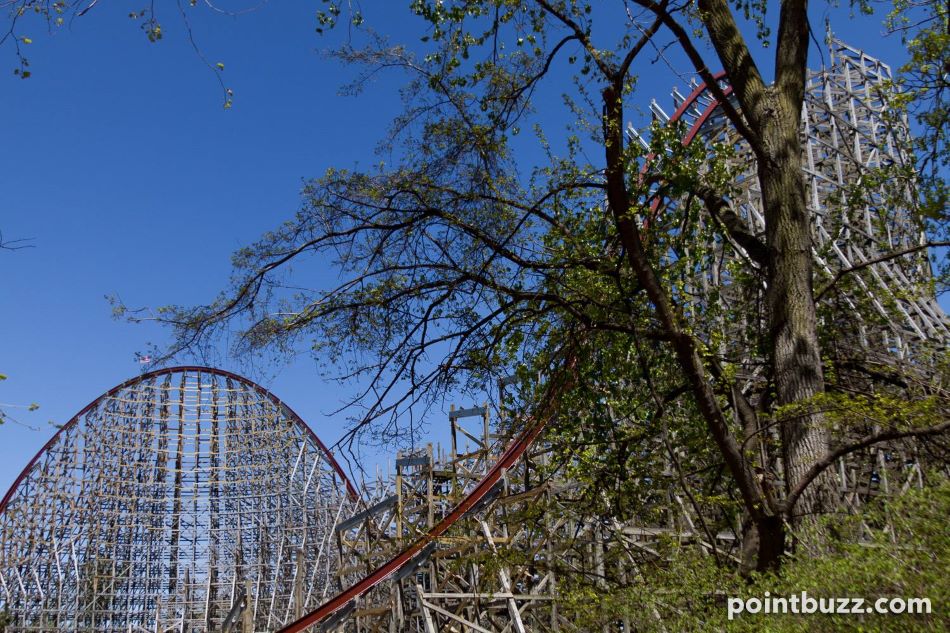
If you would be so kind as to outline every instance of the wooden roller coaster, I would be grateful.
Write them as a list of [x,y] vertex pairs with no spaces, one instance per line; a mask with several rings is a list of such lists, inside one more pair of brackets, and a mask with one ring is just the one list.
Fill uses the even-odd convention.
[[[728,515],[702,517],[673,478],[649,481],[663,511],[621,519],[590,514],[577,504],[579,483],[568,476],[545,429],[553,414],[506,415],[503,380],[496,403],[449,411],[451,447],[431,446],[397,454],[393,473],[357,491],[320,440],[292,410],[263,388],[234,374],[206,367],[178,367],[148,373],[113,388],[81,410],[35,455],[0,504],[0,613],[5,631],[225,632],[302,631],[398,632],[508,632],[580,630],[565,611],[560,590],[570,576],[635,583],[644,561],[661,559],[664,544],[673,541],[713,556],[739,559],[742,528]],[[847,305],[870,305],[880,318],[854,327],[864,348],[908,359],[924,344],[947,348],[950,324],[931,294],[900,290],[925,285],[930,275],[925,256],[910,250],[923,239],[909,187],[904,207],[883,206],[884,193],[870,190],[862,207],[841,213],[840,199],[865,169],[908,162],[906,124],[886,119],[887,65],[832,39],[830,67],[811,74],[803,121],[810,209],[814,215],[815,268],[830,279],[842,269],[865,263],[867,274],[840,301]],[[738,170],[735,211],[755,234],[764,229],[753,165],[705,85],[684,96],[674,90],[674,115],[652,105],[659,121],[686,124],[684,143],[720,143],[734,147]],[[846,506],[858,509],[871,496],[899,494],[922,483],[921,464],[912,444],[895,443],[851,454],[835,469]],[[697,289],[730,285],[722,266],[695,280]],[[627,616],[607,629],[629,631],[637,624]],[[878,254],[902,250],[908,255],[878,262]],[[637,617],[660,618],[649,610]]]

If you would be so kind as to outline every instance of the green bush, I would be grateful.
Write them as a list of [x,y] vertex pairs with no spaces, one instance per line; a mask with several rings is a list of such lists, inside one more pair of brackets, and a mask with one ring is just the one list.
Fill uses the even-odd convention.
[[[579,584],[565,591],[564,612],[583,630],[597,630],[627,621],[632,631],[734,631],[738,632],[849,631],[862,632],[949,631],[950,625],[947,608],[950,585],[950,537],[946,528],[950,511],[950,481],[942,477],[932,485],[909,493],[891,502],[870,507],[861,515],[826,519],[823,527],[834,535],[822,553],[800,551],[786,560],[780,573],[741,577],[734,566],[716,565],[715,560],[692,547],[669,543],[663,562],[643,564],[639,570],[639,579],[623,589],[605,590]],[[888,614],[759,614],[742,613],[728,620],[727,598],[800,597],[803,591],[811,598],[864,598],[864,607],[873,606],[877,598],[929,598],[931,609],[930,615]]]

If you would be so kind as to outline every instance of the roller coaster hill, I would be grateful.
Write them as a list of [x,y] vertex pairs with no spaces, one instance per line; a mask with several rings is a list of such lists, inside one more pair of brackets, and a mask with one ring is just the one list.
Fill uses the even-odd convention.
[[[636,583],[638,562],[662,557],[661,541],[669,540],[735,561],[740,556],[742,528],[733,516],[700,517],[673,479],[651,482],[658,511],[613,518],[593,517],[577,502],[579,483],[553,458],[544,418],[508,425],[486,405],[453,408],[447,415],[452,445],[399,452],[392,474],[357,489],[309,426],[276,396],[245,378],[212,367],[175,367],[146,373],[105,392],[74,416],[31,461],[0,503],[0,617],[7,632],[108,631],[133,633],[307,631],[388,632],[509,632],[582,630],[561,602],[567,573]],[[853,328],[859,344],[873,352],[911,360],[925,348],[948,348],[950,325],[932,294],[900,292],[929,280],[927,259],[919,253],[878,262],[879,254],[911,249],[924,240],[910,187],[903,208],[876,206],[873,190],[862,208],[843,212],[836,202],[864,169],[908,162],[906,125],[886,116],[887,65],[832,39],[830,67],[811,74],[803,119],[809,204],[814,218],[815,266],[827,276],[864,262],[868,274],[838,302],[869,307],[878,318]],[[755,234],[764,230],[754,168],[710,92],[699,84],[687,95],[674,91],[673,115],[653,103],[656,118],[686,125],[688,142],[726,142],[738,148],[736,213]],[[921,457],[910,442],[876,446],[850,454],[833,469],[845,506],[858,512],[868,499],[923,486]],[[725,266],[696,281],[697,288],[722,288],[721,300],[730,301]],[[607,628],[630,632],[637,624],[628,615]],[[728,96],[728,80],[718,79]]]

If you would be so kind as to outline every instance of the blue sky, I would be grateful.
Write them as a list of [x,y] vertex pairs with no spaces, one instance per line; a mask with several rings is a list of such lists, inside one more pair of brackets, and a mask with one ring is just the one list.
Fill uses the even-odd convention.
[[[238,18],[194,11],[195,38],[210,61],[225,63],[224,80],[235,92],[234,107],[224,112],[219,85],[188,44],[171,2],[162,18],[165,38],[151,45],[120,3],[103,3],[51,36],[36,22],[24,25],[33,77],[22,81],[12,74],[16,61],[11,47],[0,48],[0,120],[4,121],[0,157],[0,227],[6,239],[32,238],[33,248],[0,254],[0,371],[10,378],[0,383],[0,402],[15,405],[41,404],[37,412],[6,408],[26,426],[10,423],[0,429],[0,488],[5,489],[54,430],[47,421],[64,422],[90,400],[140,371],[133,354],[165,339],[162,329],[114,321],[104,295],[118,295],[130,306],[198,303],[209,300],[228,282],[230,255],[295,212],[303,179],[321,174],[329,166],[350,167],[375,163],[373,149],[399,108],[400,76],[382,76],[359,98],[338,96],[339,87],[354,78],[354,69],[341,67],[319,53],[345,34],[321,38],[314,33],[317,2],[273,2]],[[345,392],[318,377],[313,361],[300,360],[281,370],[251,374],[303,416],[328,444],[339,438],[343,417],[325,415],[338,407]],[[895,65],[903,59],[898,41],[881,41],[879,18],[850,19],[846,10],[837,10],[832,25],[842,38]],[[366,2],[363,7],[368,22],[398,41],[418,43],[420,24],[406,11],[407,2]],[[666,106],[668,91],[679,81],[659,64],[642,75],[639,106],[646,109],[652,96]],[[541,107],[538,117],[562,127],[564,109]],[[823,6],[813,12],[813,24],[823,30]],[[324,282],[331,283],[335,272],[327,265]],[[235,363],[225,363],[225,369],[243,370]]]

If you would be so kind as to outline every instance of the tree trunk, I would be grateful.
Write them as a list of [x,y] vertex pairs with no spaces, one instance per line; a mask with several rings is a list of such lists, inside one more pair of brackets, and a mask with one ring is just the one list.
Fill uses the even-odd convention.
[[786,539],[785,525],[781,516],[775,515],[769,515],[748,522],[743,531],[740,572],[744,577],[754,571],[761,572],[778,570],[785,551]]
[[[766,220],[766,240],[769,255],[767,301],[772,348],[772,365],[778,406],[805,402],[825,391],[812,285],[811,222],[806,202],[802,165],[802,151],[800,133],[801,101],[794,101],[795,95],[783,94],[771,86],[764,101],[762,140],[765,158],[757,163]],[[781,424],[787,490],[793,488],[817,460],[827,453],[829,445],[828,434],[822,414],[806,404]],[[818,480],[802,495],[794,515],[811,516],[831,509],[833,488],[827,476]]]
[[[757,68],[726,0],[699,0],[705,26],[727,73],[742,114],[732,112],[729,117],[749,143],[755,156],[763,200],[768,268],[767,306],[770,335],[769,346],[778,407],[802,403],[801,413],[781,423],[786,490],[794,488],[811,466],[827,452],[829,441],[822,414],[809,405],[809,400],[823,392],[824,384],[812,287],[811,223],[806,203],[804,178],[802,173],[801,116],[804,94],[809,36],[807,0],[784,0],[781,4],[775,60],[775,81],[767,86]],[[794,516],[812,515],[832,508],[830,476],[822,476],[804,493]]]

